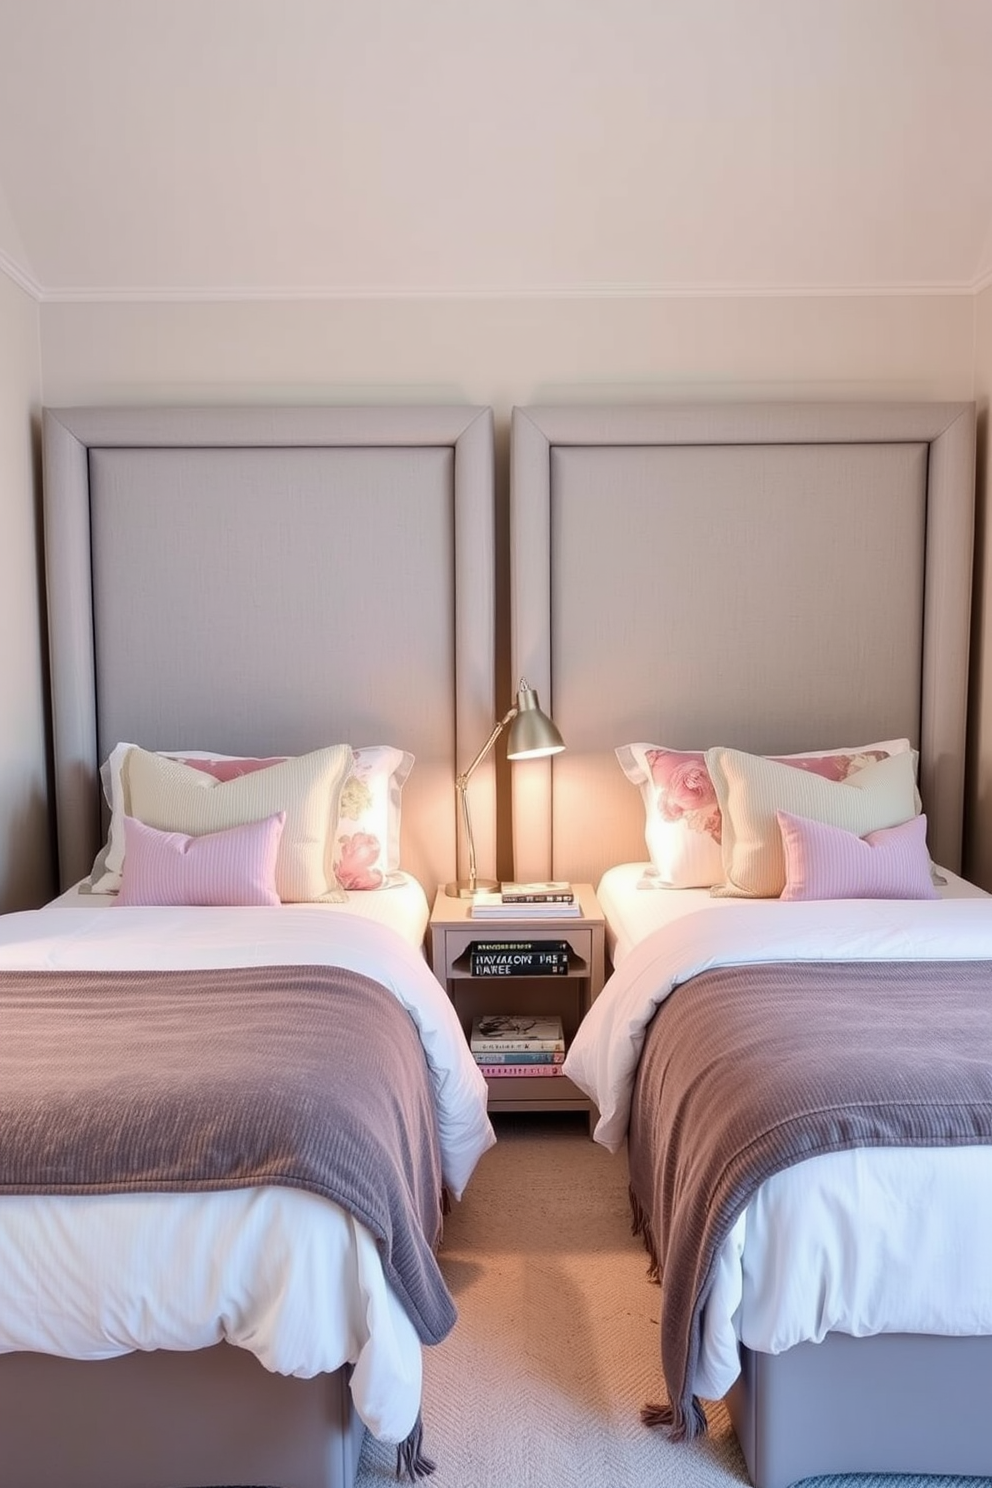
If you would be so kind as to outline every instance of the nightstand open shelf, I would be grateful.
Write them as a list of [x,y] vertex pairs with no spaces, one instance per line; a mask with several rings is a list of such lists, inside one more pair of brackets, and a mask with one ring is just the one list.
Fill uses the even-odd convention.
[[[581,917],[528,917],[525,910],[514,918],[477,920],[470,917],[471,900],[448,897],[439,889],[431,918],[431,947],[433,972],[455,1005],[465,1036],[469,1039],[473,1019],[489,1013],[557,1015],[562,1020],[566,1050],[583,1016],[603,987],[605,934],[603,917],[591,885],[575,884],[574,889],[582,909]],[[473,974],[469,965],[470,945],[478,940],[535,941],[543,940],[568,941],[570,963],[566,974],[492,976]],[[491,1112],[575,1110],[593,1111],[592,1103],[566,1076],[548,1078],[501,1078],[488,1080]]]
[[[591,974],[590,963],[572,946],[569,951],[569,964],[567,972],[541,973],[526,976],[517,974],[502,977],[490,976],[481,976],[471,970],[469,948],[456,956],[448,971],[449,980],[468,979],[489,983],[498,982],[504,985],[526,980],[559,982],[568,978],[588,979]],[[499,940],[523,939],[538,940],[543,938],[536,935],[528,937],[508,937],[500,935]],[[567,939],[567,937],[545,937],[549,939]],[[481,938],[477,934],[471,938],[476,941]]]

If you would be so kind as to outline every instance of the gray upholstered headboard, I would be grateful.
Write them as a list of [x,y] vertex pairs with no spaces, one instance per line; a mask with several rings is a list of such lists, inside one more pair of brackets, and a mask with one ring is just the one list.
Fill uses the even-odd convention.
[[[97,765],[121,739],[151,748],[186,748],[257,754],[300,753],[332,743],[393,744],[417,756],[403,795],[403,863],[429,890],[456,870],[455,773],[491,727],[494,711],[494,592],[493,419],[487,407],[49,409],[44,416],[44,501],[60,879],[63,889],[87,874],[103,836]],[[480,855],[495,856],[495,793],[490,769],[473,787],[473,818]]]
[[513,670],[539,689],[567,743],[555,761],[518,765],[513,772],[515,869],[520,877],[558,876],[595,882],[610,863],[645,860],[642,802],[615,762],[614,747],[637,740],[691,750],[721,744],[769,754],[850,745],[906,735],[920,751],[920,781],[933,857],[953,870],[960,866],[974,502],[975,416],[972,404],[714,404],[646,407],[532,407],[513,410],[511,493]]

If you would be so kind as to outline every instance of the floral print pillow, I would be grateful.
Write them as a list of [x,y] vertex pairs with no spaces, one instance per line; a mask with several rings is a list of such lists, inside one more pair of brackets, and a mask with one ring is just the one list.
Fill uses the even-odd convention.
[[[652,867],[644,882],[647,887],[711,887],[724,881],[721,847],[721,814],[703,751],[679,751],[645,742],[617,747],[616,754],[626,776],[640,788],[645,808],[645,839]],[[770,757],[781,763],[810,771],[830,781],[840,781],[875,761],[910,749],[909,740],[891,740],[876,744],[809,754]]]
[[353,768],[341,792],[333,856],[334,870],[339,884],[346,890],[371,890],[384,888],[401,881],[400,856],[401,791],[414,762],[413,755],[390,746],[372,746],[353,751]]

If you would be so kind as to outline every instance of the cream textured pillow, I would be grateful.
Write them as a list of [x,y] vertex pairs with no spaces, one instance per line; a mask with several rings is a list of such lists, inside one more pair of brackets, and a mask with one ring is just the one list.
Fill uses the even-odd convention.
[[327,824],[336,819],[340,792],[352,766],[352,750],[346,745],[339,745],[294,758],[230,780],[219,781],[206,772],[136,747],[126,753],[122,775],[125,813],[160,831],[179,832],[195,836],[261,820],[282,811],[286,817],[276,862],[275,879],[278,896],[284,903],[342,898],[332,867],[333,844]]
[[722,815],[722,850],[725,884],[712,890],[715,895],[738,897],[780,897],[787,879],[782,843],[776,812],[783,811],[862,835],[905,822],[919,813],[915,779],[915,753],[901,753],[872,763],[845,780],[833,782],[776,761],[720,747],[706,752],[706,765],[713,782]]

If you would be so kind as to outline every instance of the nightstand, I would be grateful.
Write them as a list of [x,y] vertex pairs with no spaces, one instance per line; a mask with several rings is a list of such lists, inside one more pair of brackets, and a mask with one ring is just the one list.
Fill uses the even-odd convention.
[[[500,920],[471,918],[471,900],[446,896],[443,887],[437,891],[430,923],[432,970],[456,1008],[467,1039],[474,1018],[490,1013],[560,1015],[567,1048],[582,1018],[604,985],[605,929],[603,916],[591,884],[574,884],[573,888],[582,910],[580,917],[516,916]],[[567,975],[489,977],[471,974],[469,948],[471,942],[496,939],[502,941],[551,939],[568,941],[571,959]],[[595,1111],[591,1102],[571,1080],[563,1076],[551,1078],[504,1078],[488,1081],[490,1112],[576,1110]]]

